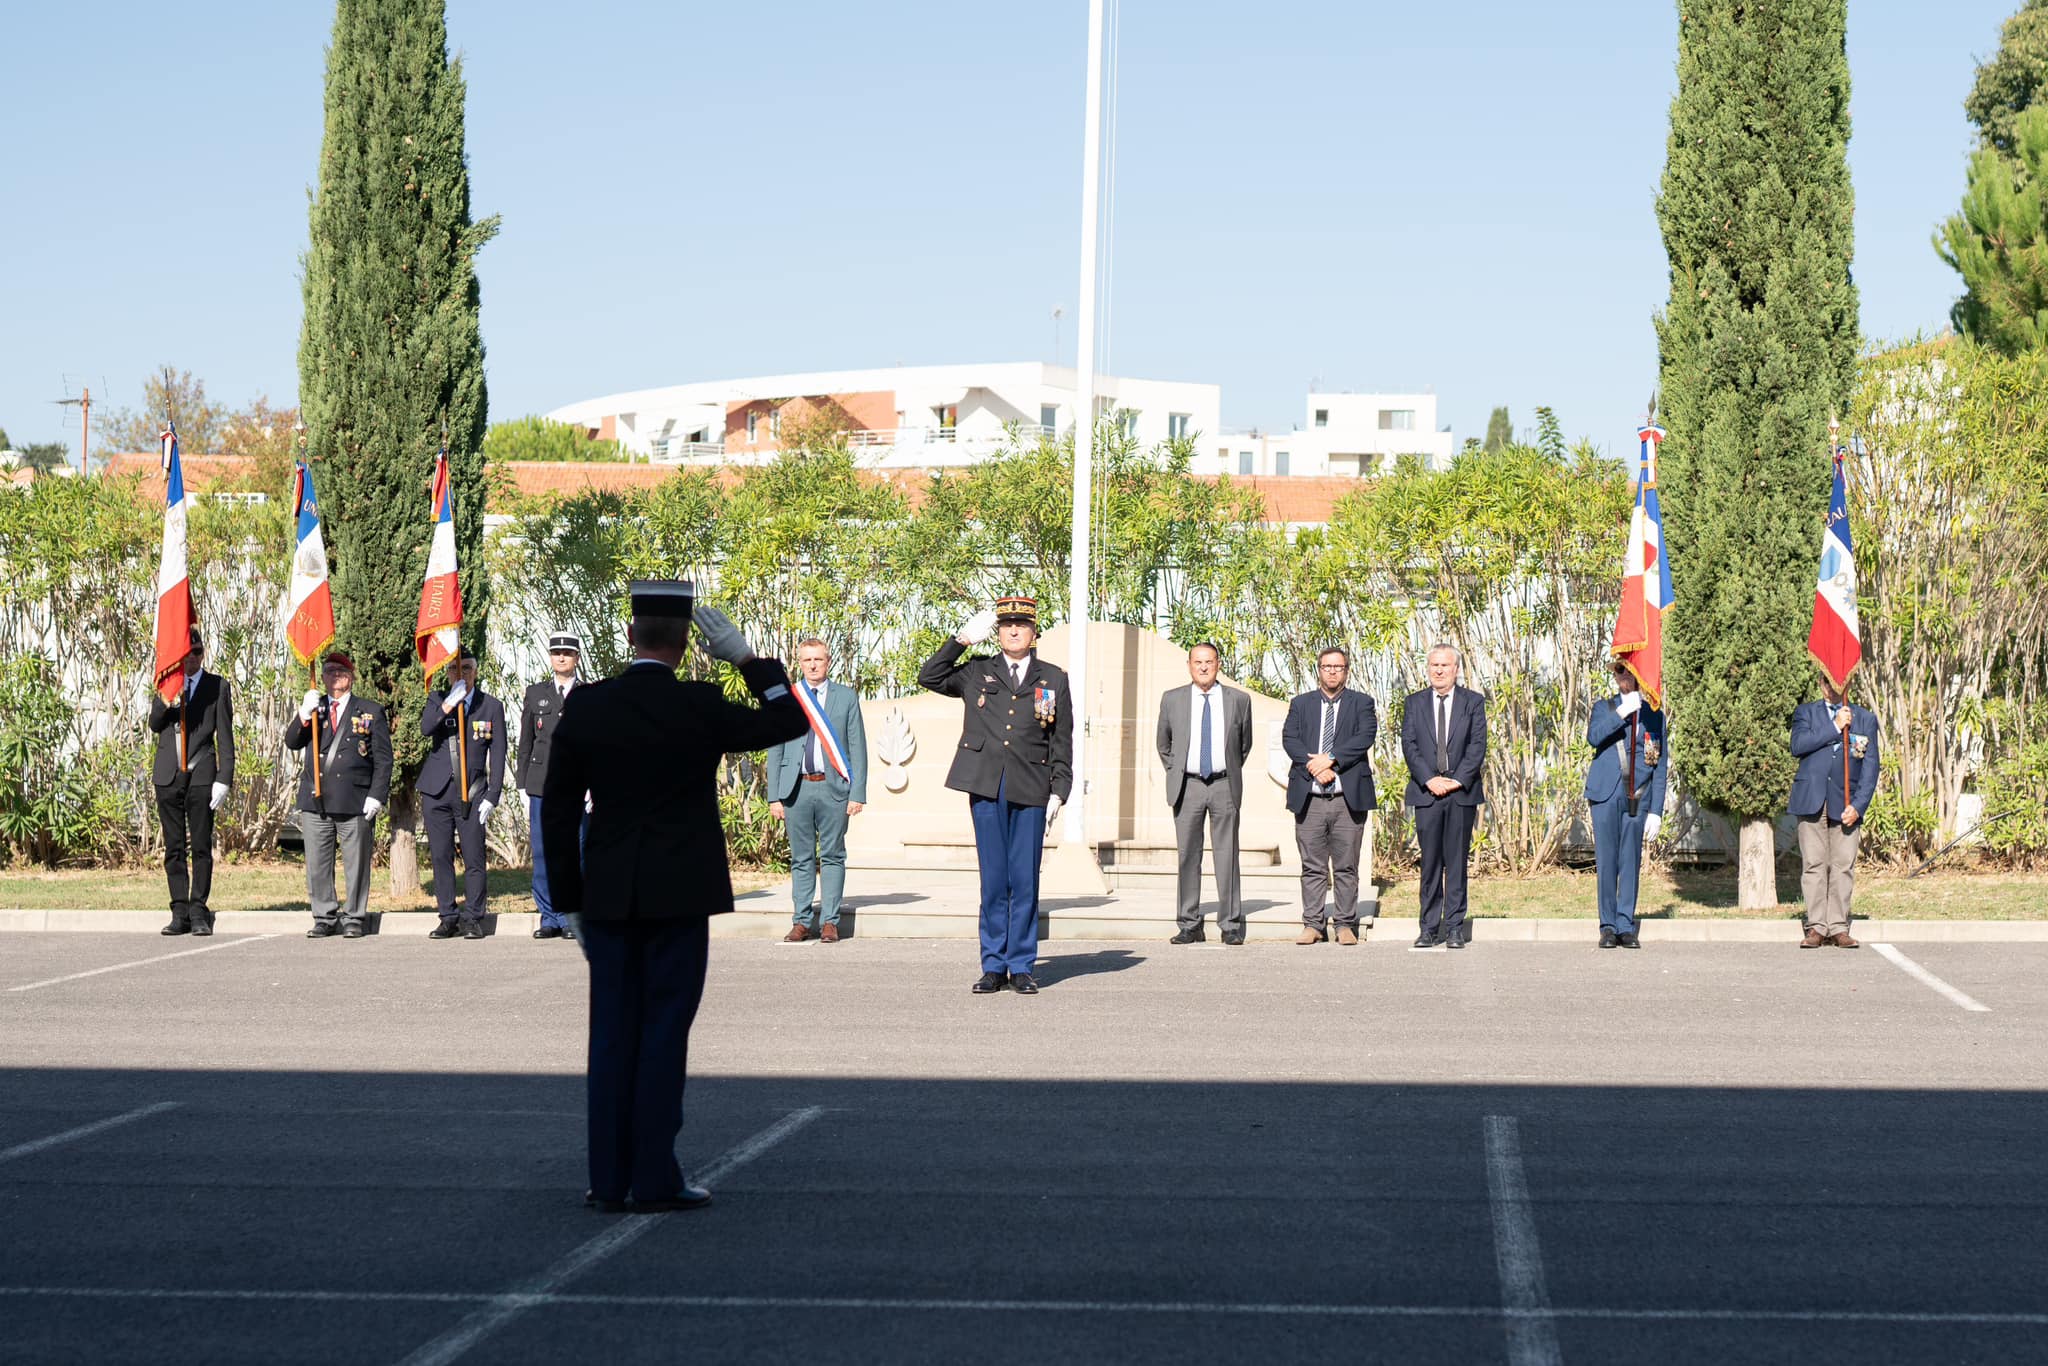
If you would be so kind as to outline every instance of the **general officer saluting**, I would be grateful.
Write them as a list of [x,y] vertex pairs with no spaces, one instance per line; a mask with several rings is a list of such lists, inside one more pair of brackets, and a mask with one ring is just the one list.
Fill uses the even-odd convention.
[[[758,657],[725,616],[707,607],[694,614],[706,653],[737,666],[759,707],[728,702],[717,684],[676,679],[693,613],[693,590],[687,581],[634,581],[629,639],[637,656],[622,675],[571,692],[552,741],[542,804],[542,829],[554,906],[563,916],[578,916],[591,977],[587,1089],[590,1185],[585,1202],[605,1212],[654,1212],[693,1208],[708,1202],[710,1193],[686,1182],[676,1160],[690,1028],[706,982],[709,916],[734,910],[716,778],[724,754],[758,751],[802,735],[809,728],[780,661]],[[593,799],[584,858],[578,858],[585,792]]]
[[[964,701],[963,735],[945,786],[968,794],[980,870],[980,928],[983,974],[971,990],[990,995],[1009,985],[1022,995],[1039,991],[1033,975],[1038,939],[1038,887],[1045,830],[1072,792],[1072,702],[1066,673],[1036,656],[1037,602],[1028,596],[998,598],[994,610],[977,613],[921,667],[919,686]],[[985,639],[993,628],[997,635],[1000,655],[962,659],[965,650]]]
[[[417,781],[434,873],[439,923],[428,937],[483,939],[487,892],[486,822],[501,799],[507,739],[504,708],[501,701],[477,687],[477,660],[472,651],[461,650],[451,667],[455,680],[446,688],[429,691],[419,727],[431,746]],[[465,901],[458,911],[454,867],[458,841],[465,872]]]
[[555,633],[548,642],[551,677],[528,688],[523,698],[516,786],[528,797],[530,842],[532,850],[532,890],[540,923],[533,933],[535,939],[575,938],[574,930],[555,908],[550,893],[542,829],[542,795],[553,737],[570,691],[577,686],[582,647],[580,637],[569,633]]
[[[353,694],[354,665],[345,651],[330,650],[323,661],[323,676],[328,695],[310,689],[297,713],[286,723],[286,748],[307,751],[298,788],[299,823],[304,843],[310,909],[314,919],[308,938],[329,937],[339,930],[346,939],[362,937],[371,875],[374,819],[388,799],[392,765],[392,750],[387,715],[379,703]],[[337,851],[343,860],[349,901],[345,909],[337,901],[334,874]]]
[[1874,797],[1881,770],[1877,717],[1868,709],[1846,703],[1844,688],[1823,674],[1822,699],[1801,704],[1789,718],[1791,754],[1799,760],[1787,810],[1798,818],[1797,833],[1801,858],[1805,932],[1800,947],[1861,947],[1849,932],[1854,864],[1865,812]]
[[1588,722],[1587,743],[1595,749],[1584,787],[1594,832],[1601,949],[1639,948],[1636,914],[1642,845],[1657,837],[1665,802],[1668,770],[1665,751],[1666,731],[1662,709],[1646,706],[1635,674],[1627,663],[1617,659],[1612,665],[1618,695],[1595,702]]
[[166,702],[160,693],[153,695],[148,726],[157,738],[152,778],[165,840],[164,862],[169,890],[171,919],[160,934],[210,936],[215,922],[206,901],[210,893],[214,813],[227,796],[233,782],[234,737],[230,681],[203,670],[204,646],[200,631],[194,627],[179,679],[180,690],[175,701]]

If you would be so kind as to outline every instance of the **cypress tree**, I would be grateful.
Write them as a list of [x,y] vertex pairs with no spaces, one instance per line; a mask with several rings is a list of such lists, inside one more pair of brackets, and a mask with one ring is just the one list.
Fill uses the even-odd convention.
[[1740,903],[1747,908],[1776,904],[1772,822],[1785,805],[1793,769],[1786,716],[1817,684],[1804,644],[1810,624],[1820,520],[1829,498],[1829,417],[1845,409],[1854,384],[1858,296],[1850,274],[1853,202],[1846,155],[1849,130],[1845,0],[1679,0],[1678,79],[1658,212],[1669,260],[1670,300],[1658,321],[1663,424],[1669,432],[1659,477],[1678,598],[1665,635],[1675,760],[1693,797],[1740,823]]
[[481,444],[488,420],[475,255],[497,229],[497,220],[472,221],[465,152],[464,80],[448,53],[443,0],[339,0],[327,63],[323,144],[303,271],[304,311],[300,349],[300,397],[331,545],[338,640],[357,661],[357,688],[390,706],[396,763],[392,787],[392,888],[403,893],[418,887],[413,781],[425,751],[415,724],[426,691],[414,647],[414,628],[429,547],[429,484],[444,429],[450,462],[466,644],[483,652],[489,597],[482,550],[485,484]]

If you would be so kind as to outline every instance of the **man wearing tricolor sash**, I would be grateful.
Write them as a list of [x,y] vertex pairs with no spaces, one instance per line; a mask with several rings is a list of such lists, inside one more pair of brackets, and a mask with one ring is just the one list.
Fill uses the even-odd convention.
[[[860,697],[848,686],[829,682],[830,653],[824,641],[809,637],[798,645],[800,679],[794,693],[809,722],[809,733],[767,751],[766,786],[773,816],[784,822],[791,847],[793,924],[784,941],[795,943],[815,938],[827,944],[839,940],[849,817],[862,811],[866,797],[867,755]],[[820,905],[813,911],[813,892],[819,893]]]

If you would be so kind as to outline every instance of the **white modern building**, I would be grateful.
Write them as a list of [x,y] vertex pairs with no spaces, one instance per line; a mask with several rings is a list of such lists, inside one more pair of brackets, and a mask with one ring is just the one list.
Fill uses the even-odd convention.
[[1368,477],[1389,471],[1398,457],[1413,454],[1434,469],[1448,468],[1456,449],[1452,432],[1439,426],[1437,396],[1426,393],[1390,394],[1311,393],[1306,397],[1303,423],[1289,431],[1224,432],[1202,442],[1196,472],[1240,476],[1279,476]]
[[[663,462],[702,464],[766,462],[778,453],[784,423],[827,417],[881,468],[923,468],[971,463],[1000,448],[1016,432],[1027,438],[1070,431],[1075,416],[1076,382],[1073,368],[1026,362],[820,372],[701,382],[609,395],[564,405],[546,416],[583,426],[600,438],[617,440],[635,455]],[[1120,414],[1130,433],[1144,449],[1175,437],[1206,438],[1220,430],[1220,389],[1218,385],[1104,376],[1097,381],[1097,406]]]

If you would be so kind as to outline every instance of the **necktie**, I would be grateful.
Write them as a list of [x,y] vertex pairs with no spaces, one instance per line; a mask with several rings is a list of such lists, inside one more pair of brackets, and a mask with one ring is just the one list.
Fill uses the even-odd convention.
[[1447,774],[1450,766],[1448,752],[1448,730],[1449,696],[1437,698],[1437,743],[1436,764],[1439,774]]
[[1012,662],[1009,667],[1012,683],[1013,692],[1021,691],[1022,683],[1022,667],[1020,663]]
[[565,701],[568,688],[566,685],[558,683],[558,698]]
[[1213,776],[1213,767],[1211,695],[1205,692],[1202,696],[1202,716],[1199,764],[1201,777],[1206,780]]
[[[1323,710],[1323,722],[1319,752],[1326,755],[1331,754],[1333,750],[1338,706],[1336,702],[1326,698]],[[1332,783],[1323,783],[1318,785],[1318,791],[1331,791]]]

